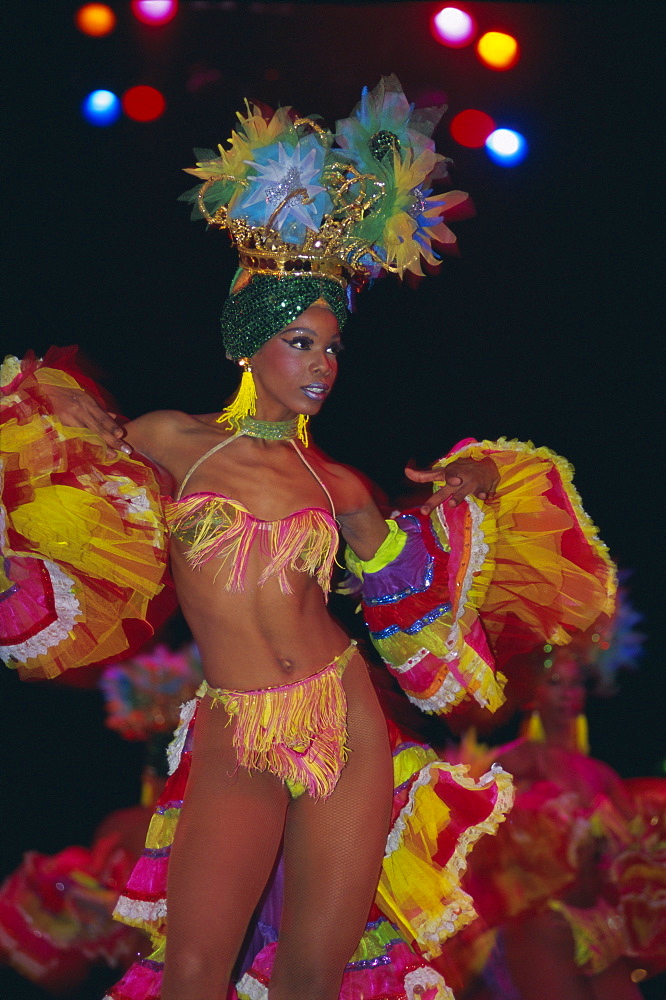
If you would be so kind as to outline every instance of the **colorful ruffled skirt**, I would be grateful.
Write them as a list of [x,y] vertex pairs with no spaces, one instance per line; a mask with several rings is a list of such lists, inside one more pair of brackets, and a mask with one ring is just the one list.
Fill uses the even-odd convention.
[[[467,777],[465,766],[443,764],[430,749],[407,739],[389,722],[394,768],[394,791],[392,821],[376,897],[362,938],[345,971],[340,997],[344,1000],[452,1000],[453,996],[441,974],[428,961],[439,954],[445,940],[476,917],[471,898],[459,887],[468,852],[484,833],[494,833],[512,803],[511,777],[497,767],[478,783]],[[108,995],[107,1000],[159,1000],[168,924],[166,891],[169,857],[189,777],[197,702],[183,706],[182,721],[171,748],[172,773],[155,809],[143,854],[133,872],[115,910],[117,919],[151,933],[153,953],[134,964]],[[244,958],[236,987],[230,987],[229,1000],[261,1000],[266,999],[279,930],[280,892],[279,874],[255,918],[256,928],[252,952]]]

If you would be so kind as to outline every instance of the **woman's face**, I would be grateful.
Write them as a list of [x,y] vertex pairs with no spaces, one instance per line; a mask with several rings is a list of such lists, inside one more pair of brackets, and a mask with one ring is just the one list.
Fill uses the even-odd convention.
[[257,393],[257,419],[280,420],[289,419],[297,414],[313,415],[318,413],[333,385],[337,374],[337,356],[342,348],[337,318],[328,308],[315,304],[302,313],[299,317],[264,344],[250,360]]
[[585,700],[585,689],[579,663],[571,653],[562,649],[555,655],[553,664],[540,684],[537,691],[536,706],[542,718],[544,725],[548,730],[549,723],[556,727],[561,726],[573,719],[584,710]]

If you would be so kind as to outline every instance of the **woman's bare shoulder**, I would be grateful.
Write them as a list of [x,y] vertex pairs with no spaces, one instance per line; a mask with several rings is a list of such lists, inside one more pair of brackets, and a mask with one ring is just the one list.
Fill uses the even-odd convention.
[[387,503],[386,497],[382,490],[364,473],[350,465],[342,463],[331,458],[318,448],[314,447],[313,452],[319,470],[326,482],[333,486],[340,497],[342,504],[339,510],[352,512],[360,510],[373,502],[379,507],[384,507]]
[[145,414],[128,423],[125,428],[125,437],[132,448],[158,463],[163,464],[164,453],[172,447],[176,436],[188,433],[201,425],[200,419],[177,410],[157,410]]

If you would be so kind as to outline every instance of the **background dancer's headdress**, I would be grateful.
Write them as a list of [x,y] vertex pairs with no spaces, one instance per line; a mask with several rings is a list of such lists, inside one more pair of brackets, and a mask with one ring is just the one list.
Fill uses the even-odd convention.
[[[222,315],[223,339],[228,355],[235,360],[248,359],[268,340],[320,298],[325,301],[343,326],[350,292],[381,271],[422,275],[421,258],[433,266],[440,262],[433,245],[456,243],[444,220],[445,213],[468,199],[466,193],[455,191],[433,196],[431,182],[447,179],[446,159],[436,152],[431,136],[446,107],[440,106],[417,110],[408,102],[395,75],[384,77],[372,91],[365,90],[349,118],[337,122],[335,134],[311,117],[301,118],[288,106],[271,113],[246,102],[245,112],[238,112],[239,127],[220,151],[196,150],[197,166],[186,170],[204,182],[180,197],[194,203],[193,218],[205,218],[211,225],[228,230],[239,255],[240,269]],[[242,415],[253,412],[252,379],[246,363],[240,394],[222,418],[237,427]]]

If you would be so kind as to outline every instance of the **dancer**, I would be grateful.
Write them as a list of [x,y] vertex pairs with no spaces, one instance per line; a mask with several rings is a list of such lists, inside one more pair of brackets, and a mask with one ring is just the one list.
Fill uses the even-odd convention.
[[[516,802],[509,819],[491,846],[487,841],[475,855],[467,886],[486,920],[501,927],[483,975],[492,997],[520,1000],[549,1000],[564,996],[582,1000],[636,1000],[641,996],[636,981],[663,968],[665,906],[662,889],[666,873],[663,845],[663,810],[647,800],[642,806],[612,768],[588,755],[584,677],[591,643],[544,650],[535,662],[538,675],[521,737],[513,743],[487,752],[513,773],[516,784]],[[663,779],[647,779],[651,793],[663,797]],[[469,953],[483,954],[483,943],[468,941]],[[486,935],[485,946],[489,947],[494,935]]]
[[[493,653],[546,638],[560,643],[613,605],[613,569],[573,491],[569,466],[548,451],[513,442],[464,442],[434,469],[410,476],[435,485],[434,497],[404,517],[384,521],[359,476],[308,447],[307,419],[317,414],[335,383],[349,286],[359,271],[421,272],[420,258],[435,262],[431,244],[454,239],[440,216],[463,195],[430,196],[426,184],[444,165],[430,138],[441,109],[413,112],[395,78],[387,78],[337,127],[337,136],[284,108],[267,117],[250,105],[229,145],[191,170],[203,182],[191,199],[210,224],[229,229],[242,264],[222,314],[224,348],[243,371],[239,392],[222,413],[191,417],[173,410],[147,414],[122,429],[48,359],[14,364],[6,390],[17,432],[8,505],[16,624],[50,587],[71,624],[65,636],[46,621],[6,647],[25,673],[54,671],[91,657],[90,631],[100,628],[106,656],[132,639],[122,621],[145,622],[168,527],[174,585],[202,657],[205,682],[185,711],[171,751],[172,775],[156,808],[145,851],[119,904],[119,917],[153,932],[155,951],[131,969],[109,996],[119,999],[208,1000],[225,996],[246,930],[281,851],[284,861],[284,900],[277,944],[267,947],[237,986],[239,998],[331,1000],[340,997],[452,995],[426,960],[457,927],[474,918],[470,899],[457,887],[466,852],[484,832],[493,832],[510,802],[509,778],[498,771],[479,784],[388,729],[358,648],[327,613],[326,598],[340,530],[349,547],[350,566],[363,582],[366,619],[378,649],[411,697],[427,711],[443,711],[468,695],[491,707],[501,704],[503,679],[494,669]],[[25,513],[26,491],[19,491],[27,455],[40,467],[40,488],[59,505],[60,475],[43,479],[44,462],[55,461],[62,476],[79,474],[86,498],[77,509],[96,530],[87,542],[66,523],[61,533],[73,549],[70,562],[55,559],[51,539]],[[157,489],[143,458],[166,469],[178,486],[160,521]],[[91,597],[98,616],[86,626],[82,601],[115,585],[115,623]],[[46,424],[48,446],[34,454],[33,419]],[[115,522],[97,513],[111,507]]]

